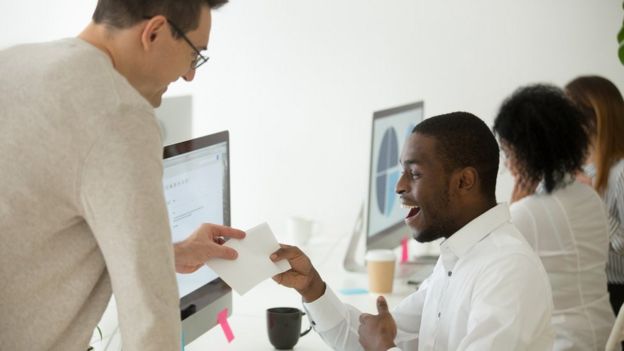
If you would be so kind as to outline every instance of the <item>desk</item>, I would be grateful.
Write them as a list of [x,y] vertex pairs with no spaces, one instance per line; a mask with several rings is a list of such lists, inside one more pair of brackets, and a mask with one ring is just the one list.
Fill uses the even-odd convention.
[[[300,295],[294,290],[280,286],[271,280],[267,280],[255,287],[242,297],[233,292],[233,312],[229,320],[236,339],[228,343],[219,327],[214,328],[194,341],[186,347],[186,351],[223,350],[250,351],[263,350],[274,350],[268,339],[266,325],[266,309],[281,306],[303,308]],[[342,267],[342,260],[345,247],[342,243],[314,241],[304,249],[325,281],[345,303],[348,303],[365,312],[376,313],[376,296],[367,294],[344,296],[339,291],[344,288],[367,288],[367,276],[363,273],[352,273],[344,271]],[[313,331],[300,339],[294,350],[307,351],[329,350],[318,334]],[[390,308],[397,305],[404,297],[415,291],[415,287],[407,284],[404,279],[397,279],[394,283],[394,289],[392,294],[386,295]],[[302,323],[302,329],[307,329],[309,325],[308,319],[304,317]]]
[[[300,295],[294,290],[280,286],[271,280],[266,280],[241,297],[233,291],[233,312],[228,320],[236,338],[229,344],[218,325],[185,347],[185,351],[202,351],[211,350],[226,351],[230,350],[239,351],[274,350],[268,339],[266,325],[266,308],[283,306],[303,308]],[[322,236],[312,240],[310,244],[302,248],[310,258],[318,271],[326,282],[344,302],[352,305],[364,312],[376,313],[376,296],[369,294],[353,295],[347,296],[340,294],[340,290],[346,288],[368,288],[367,274],[346,272],[341,265],[347,245],[347,237],[337,238]],[[122,349],[117,324],[115,303],[113,298],[99,325],[103,333],[103,340],[95,333],[91,343],[97,351],[116,351]],[[394,307],[404,298],[417,289],[412,285],[407,285],[406,279],[395,279],[392,295],[386,295],[390,308]],[[313,331],[300,339],[294,350],[300,351],[329,350],[318,334]],[[308,318],[303,317],[302,328],[309,328]]]
[[[265,281],[242,297],[234,293],[232,316],[228,319],[236,338],[229,345],[219,327],[213,328],[186,347],[186,351],[215,350],[234,350],[239,351],[274,350],[268,339],[266,327],[266,308],[284,306],[296,307],[303,310],[301,298],[296,291],[279,286],[272,281]],[[347,287],[366,287],[366,278],[365,274],[343,273],[348,276],[347,284],[332,284],[331,279],[326,279],[329,285],[333,287],[338,295],[343,301],[352,305],[363,311],[376,313],[376,296],[369,294],[345,296],[339,293],[340,286]],[[300,339],[295,349],[300,351],[311,350],[329,350],[318,334],[313,331]],[[394,293],[386,296],[390,307],[395,306],[406,296],[416,288],[395,280]],[[309,325],[308,320],[305,316],[301,324],[304,331]]]

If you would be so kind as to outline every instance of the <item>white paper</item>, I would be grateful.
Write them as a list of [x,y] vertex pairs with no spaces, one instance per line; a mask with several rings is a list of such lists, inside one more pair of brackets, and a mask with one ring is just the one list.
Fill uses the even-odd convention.
[[241,295],[243,295],[255,286],[266,279],[290,269],[291,267],[287,260],[282,260],[276,263],[272,262],[269,257],[273,253],[280,248],[280,247],[273,233],[266,222],[246,231],[246,236],[243,240],[231,239],[224,244],[234,249],[238,252],[238,257],[234,260],[227,260],[218,258],[214,258],[207,261],[206,265],[216,272],[221,278],[237,292]]

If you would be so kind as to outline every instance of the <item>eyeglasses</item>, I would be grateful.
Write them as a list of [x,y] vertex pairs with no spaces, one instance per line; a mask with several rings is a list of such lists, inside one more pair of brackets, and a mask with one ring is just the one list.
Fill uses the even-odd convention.
[[193,44],[178,26],[168,19],[167,20],[172,28],[176,31],[179,36],[181,36],[194,51],[196,56],[191,62],[191,69],[195,70],[209,60],[209,57],[202,55],[195,45]]
[[[166,19],[171,27],[176,33],[179,36],[192,48],[196,55],[194,59],[192,60],[190,65],[191,69],[195,70],[209,60],[209,57],[202,55],[198,48],[193,44],[190,40],[178,26],[171,21],[172,20]],[[145,16],[144,19],[148,20],[153,18]]]

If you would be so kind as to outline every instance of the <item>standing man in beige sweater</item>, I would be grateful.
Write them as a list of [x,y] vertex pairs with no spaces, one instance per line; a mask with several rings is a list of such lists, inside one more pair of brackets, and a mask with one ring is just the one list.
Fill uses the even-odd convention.
[[159,106],[168,85],[180,78],[191,82],[197,68],[208,59],[200,52],[207,47],[211,23],[211,11],[228,0],[99,0],[92,21],[78,37],[46,43],[23,45],[0,51],[0,202],[0,350],[86,350],[93,331],[113,292],[117,302],[124,350],[178,350],[180,346],[180,315],[174,268],[181,273],[195,271],[210,257],[236,258],[236,251],[219,245],[221,236],[243,238],[244,232],[210,224],[203,225],[185,241],[172,245],[162,185],[162,143],[152,107]]

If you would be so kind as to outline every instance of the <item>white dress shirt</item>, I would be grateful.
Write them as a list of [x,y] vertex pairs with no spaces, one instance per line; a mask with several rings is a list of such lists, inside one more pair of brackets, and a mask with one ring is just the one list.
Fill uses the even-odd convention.
[[[500,204],[473,220],[441,244],[441,254],[431,276],[425,280],[418,290],[406,298],[392,311],[398,330],[395,350],[472,350],[476,351],[493,350],[519,350],[544,351],[553,349],[553,333],[550,324],[552,309],[552,298],[547,275],[538,257],[519,232],[511,223],[507,205]],[[325,294],[314,302],[305,304],[311,323],[327,344],[338,350],[362,350],[358,341],[359,311],[351,306],[341,303],[328,286]]]
[[607,286],[606,266],[608,257],[609,239],[607,215],[601,198],[590,186],[574,182],[549,194],[540,187],[536,193],[513,204],[510,208],[512,220],[541,259],[550,280],[554,302],[552,324],[556,334],[554,350],[576,350],[580,351],[603,350],[614,322],[614,315],[611,308]]

